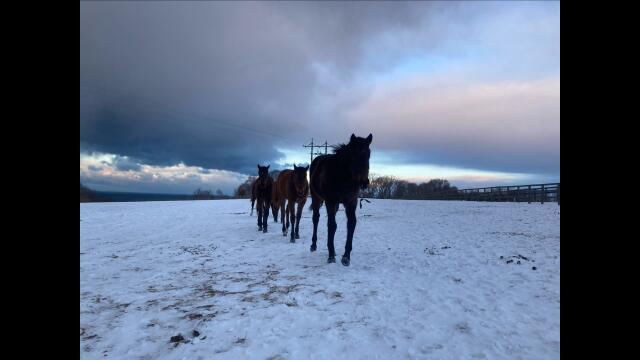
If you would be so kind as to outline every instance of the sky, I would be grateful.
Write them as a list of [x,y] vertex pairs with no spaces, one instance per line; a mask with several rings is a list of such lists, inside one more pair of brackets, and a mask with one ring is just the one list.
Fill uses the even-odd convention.
[[191,193],[199,187],[230,193],[250,175],[256,175],[258,162],[278,170],[309,162],[309,151],[301,146],[313,142],[334,144],[348,142],[351,133],[364,137],[372,133],[370,172],[379,175],[390,175],[415,182],[444,177],[460,188],[560,181],[560,2],[381,2],[80,2],[80,180],[95,190],[171,193]]

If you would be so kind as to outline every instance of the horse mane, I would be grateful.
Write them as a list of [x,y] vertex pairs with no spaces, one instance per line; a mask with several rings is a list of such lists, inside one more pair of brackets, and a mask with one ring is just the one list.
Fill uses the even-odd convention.
[[333,147],[333,153],[337,155],[341,155],[345,154],[348,150],[348,144],[344,144],[345,143],[341,144],[335,145]]

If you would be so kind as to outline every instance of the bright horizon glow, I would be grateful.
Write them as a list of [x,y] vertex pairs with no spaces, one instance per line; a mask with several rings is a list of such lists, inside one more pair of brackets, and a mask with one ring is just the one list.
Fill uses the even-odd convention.
[[[447,179],[452,186],[465,187],[477,187],[492,186],[515,185],[541,182],[556,182],[553,176],[549,177],[542,174],[533,174],[492,171],[424,163],[417,164],[399,163],[397,159],[402,157],[398,154],[381,152],[373,153],[370,163],[370,174],[378,176],[393,176],[399,179],[417,183],[427,182],[432,179]],[[294,163],[299,166],[308,164],[310,158],[308,152],[284,148],[278,148],[285,156],[279,159],[276,163],[280,168]],[[331,154],[331,149],[327,152]]]
[[[80,167],[81,181],[90,187],[100,191],[150,192],[178,194],[191,194],[197,187],[208,188],[214,191],[219,187],[226,194],[232,194],[236,187],[250,176],[256,176],[256,174],[244,174],[230,171],[190,166],[180,163],[169,166],[152,166],[136,162],[129,157],[102,153],[80,153]],[[430,164],[412,164],[394,163],[394,157],[381,152],[377,157],[372,158],[370,165],[370,174],[377,176],[392,176],[398,179],[416,183],[427,182],[432,179],[447,179],[452,186],[467,188],[491,186],[518,185],[533,183],[559,182],[559,178],[542,174],[531,174],[491,171]],[[304,167],[309,161],[309,155],[303,152],[282,148],[278,150],[286,155],[273,164],[272,170],[291,168],[293,163]]]

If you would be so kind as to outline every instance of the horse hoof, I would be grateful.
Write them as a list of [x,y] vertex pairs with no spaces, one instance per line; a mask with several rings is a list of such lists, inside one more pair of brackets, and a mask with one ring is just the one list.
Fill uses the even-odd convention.
[[295,237],[295,239],[300,239],[300,238],[299,234],[296,234]]
[[263,228],[261,227],[263,226],[259,226],[258,231],[262,231]]
[[263,233],[267,233],[267,228],[264,228],[263,231]]
[[310,248],[311,253],[312,252],[316,251],[317,247],[315,244],[312,244]]
[[347,266],[351,265],[350,264],[350,259],[344,256],[343,256],[341,260],[342,265]]
[[336,261],[335,256],[330,256],[327,261],[327,263],[335,263]]
[[295,239],[293,238],[291,238],[290,241],[291,243],[295,243]]

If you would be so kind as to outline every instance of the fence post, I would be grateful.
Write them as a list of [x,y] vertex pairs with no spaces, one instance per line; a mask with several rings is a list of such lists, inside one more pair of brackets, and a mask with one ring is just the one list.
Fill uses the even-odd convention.
[[521,194],[520,186],[518,186],[517,189],[517,193],[516,197],[518,202],[522,201]]
[[544,204],[544,201],[546,197],[546,195],[544,183],[541,188],[541,204]]

